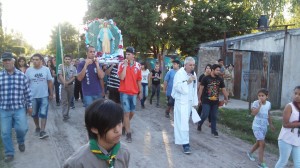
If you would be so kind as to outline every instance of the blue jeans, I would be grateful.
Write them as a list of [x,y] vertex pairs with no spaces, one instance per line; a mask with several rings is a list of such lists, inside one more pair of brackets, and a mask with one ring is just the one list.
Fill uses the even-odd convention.
[[32,103],[33,108],[32,115],[33,118],[37,118],[37,117],[45,119],[47,118],[48,111],[48,107],[49,103],[48,97],[45,97],[41,98],[33,98]]
[[279,159],[276,164],[275,167],[276,168],[284,168],[288,161],[290,154],[292,154],[293,162],[294,162],[294,166],[295,168],[299,168],[300,166],[300,146],[294,146],[285,142],[281,140],[278,141],[279,152],[280,154]]
[[136,105],[136,101],[137,95],[129,95],[124,93],[120,93],[121,103],[123,107],[125,113],[128,112],[134,112],[135,110]]
[[211,133],[213,133],[217,131],[216,126],[218,111],[218,104],[202,104],[201,122],[200,120],[199,124],[201,127],[202,125],[210,113],[211,117]]
[[160,84],[154,85],[156,84],[152,84],[152,92],[150,100],[152,101],[153,98],[156,92],[157,96],[156,94],[157,97],[157,101],[156,105],[159,105],[160,91]]
[[28,126],[25,107],[20,109],[14,110],[6,110],[0,109],[0,114],[1,132],[1,136],[4,147],[5,155],[14,155],[14,146],[12,140],[12,125],[16,131],[16,135],[18,144],[24,144],[25,138],[25,136],[28,130]]
[[83,96],[84,103],[84,107],[86,108],[96,100],[101,98],[103,97],[99,94],[100,95],[87,96]]
[[144,106],[144,103],[148,95],[148,83],[142,83],[143,99],[142,97],[141,101],[141,105]]

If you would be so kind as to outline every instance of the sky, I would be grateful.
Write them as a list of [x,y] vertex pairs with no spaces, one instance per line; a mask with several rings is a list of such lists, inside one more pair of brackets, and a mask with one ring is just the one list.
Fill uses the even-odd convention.
[[22,33],[24,39],[36,49],[42,49],[46,47],[49,43],[52,30],[58,24],[66,21],[70,23],[81,31],[83,22],[83,18],[87,9],[87,0],[0,0],[2,3],[2,17],[3,27],[8,33],[12,29],[16,32]]

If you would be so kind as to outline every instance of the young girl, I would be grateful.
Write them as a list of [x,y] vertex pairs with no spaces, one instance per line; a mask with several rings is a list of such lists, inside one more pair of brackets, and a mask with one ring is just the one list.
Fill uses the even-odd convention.
[[130,155],[128,150],[121,146],[120,140],[122,133],[123,109],[117,104],[110,100],[103,99],[99,99],[93,103],[86,109],[85,116],[85,123],[89,137],[89,143],[83,146],[69,158],[65,161],[64,168],[112,168],[114,167],[119,168],[128,168]]
[[283,168],[287,164],[290,154],[292,153],[292,159],[294,163],[294,167],[296,168],[300,167],[300,118],[299,114],[300,110],[300,86],[296,86],[294,90],[293,102],[287,104],[283,112],[283,120],[282,124],[283,124],[278,138],[279,154],[280,154],[279,159],[276,165],[275,164],[275,168]]
[[28,65],[27,65],[25,57],[19,57],[17,61],[17,67],[16,68],[23,72],[24,74],[28,68]]
[[152,104],[152,100],[156,92],[157,96],[156,94],[157,98],[157,101],[156,106],[159,107],[160,90],[160,84],[161,76],[161,72],[159,68],[159,64],[158,63],[154,66],[156,67],[151,71],[150,78],[152,79],[151,83],[152,87],[152,92],[150,100],[150,104]]
[[256,139],[256,143],[253,146],[250,152],[247,152],[247,155],[251,161],[255,161],[255,157],[254,159],[253,154],[258,148],[259,152],[259,162],[258,167],[261,168],[267,168],[267,166],[263,159],[264,154],[265,142],[265,137],[267,132],[267,128],[269,124],[271,128],[274,132],[274,126],[273,126],[270,114],[271,104],[268,100],[267,102],[268,95],[268,91],[266,89],[262,88],[257,92],[258,98],[258,100],[254,101],[252,105],[251,111],[252,113],[251,114],[255,116],[252,126],[253,132]]
[[142,83],[143,98],[139,101],[141,101],[141,107],[144,108],[145,108],[145,101],[148,95],[148,83],[150,80],[150,72],[147,68],[147,65],[145,63],[141,63],[142,72],[142,76],[141,85]]

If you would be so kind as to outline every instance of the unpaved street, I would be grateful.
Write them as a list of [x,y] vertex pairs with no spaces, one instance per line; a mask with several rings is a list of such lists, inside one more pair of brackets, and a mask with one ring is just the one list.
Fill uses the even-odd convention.
[[[198,133],[194,124],[190,123],[190,142],[192,153],[191,155],[186,155],[182,153],[182,147],[174,144],[173,127],[173,121],[164,117],[164,108],[157,108],[153,105],[146,104],[146,109],[141,110],[140,106],[138,105],[136,114],[132,120],[133,138],[133,142],[129,144],[125,141],[125,137],[122,137],[123,146],[125,144],[131,153],[130,164],[131,168],[188,168],[198,167],[205,168],[251,168],[256,167],[257,163],[249,160],[246,155],[246,151],[250,149],[251,145],[231,136],[219,132],[219,138],[214,138],[210,133],[209,127],[204,126],[202,132]],[[61,167],[65,159],[69,157],[74,151],[87,142],[87,136],[84,125],[84,109],[81,102],[76,102],[76,108],[71,111],[71,118],[68,122],[63,122],[60,107],[55,106],[52,101],[49,111],[49,117],[46,130],[51,136],[45,140],[40,140],[34,133],[34,127],[32,119],[28,117],[30,128],[26,138],[26,150],[23,154],[16,150],[15,159],[9,166],[16,168],[50,168]],[[269,167],[273,167],[277,160],[278,156],[266,152],[265,159]]]

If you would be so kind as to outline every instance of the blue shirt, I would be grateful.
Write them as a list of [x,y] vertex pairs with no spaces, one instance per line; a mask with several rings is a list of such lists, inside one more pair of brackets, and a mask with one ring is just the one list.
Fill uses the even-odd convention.
[[16,110],[22,108],[32,108],[32,104],[30,92],[29,82],[26,76],[20,71],[16,69],[15,69],[13,73],[14,74],[9,74],[6,70],[2,70],[0,73],[0,109],[7,110]]
[[168,71],[164,79],[165,82],[167,82],[167,87],[166,94],[167,96],[171,96],[173,86],[173,82],[175,74],[176,74],[177,70],[172,69]]

